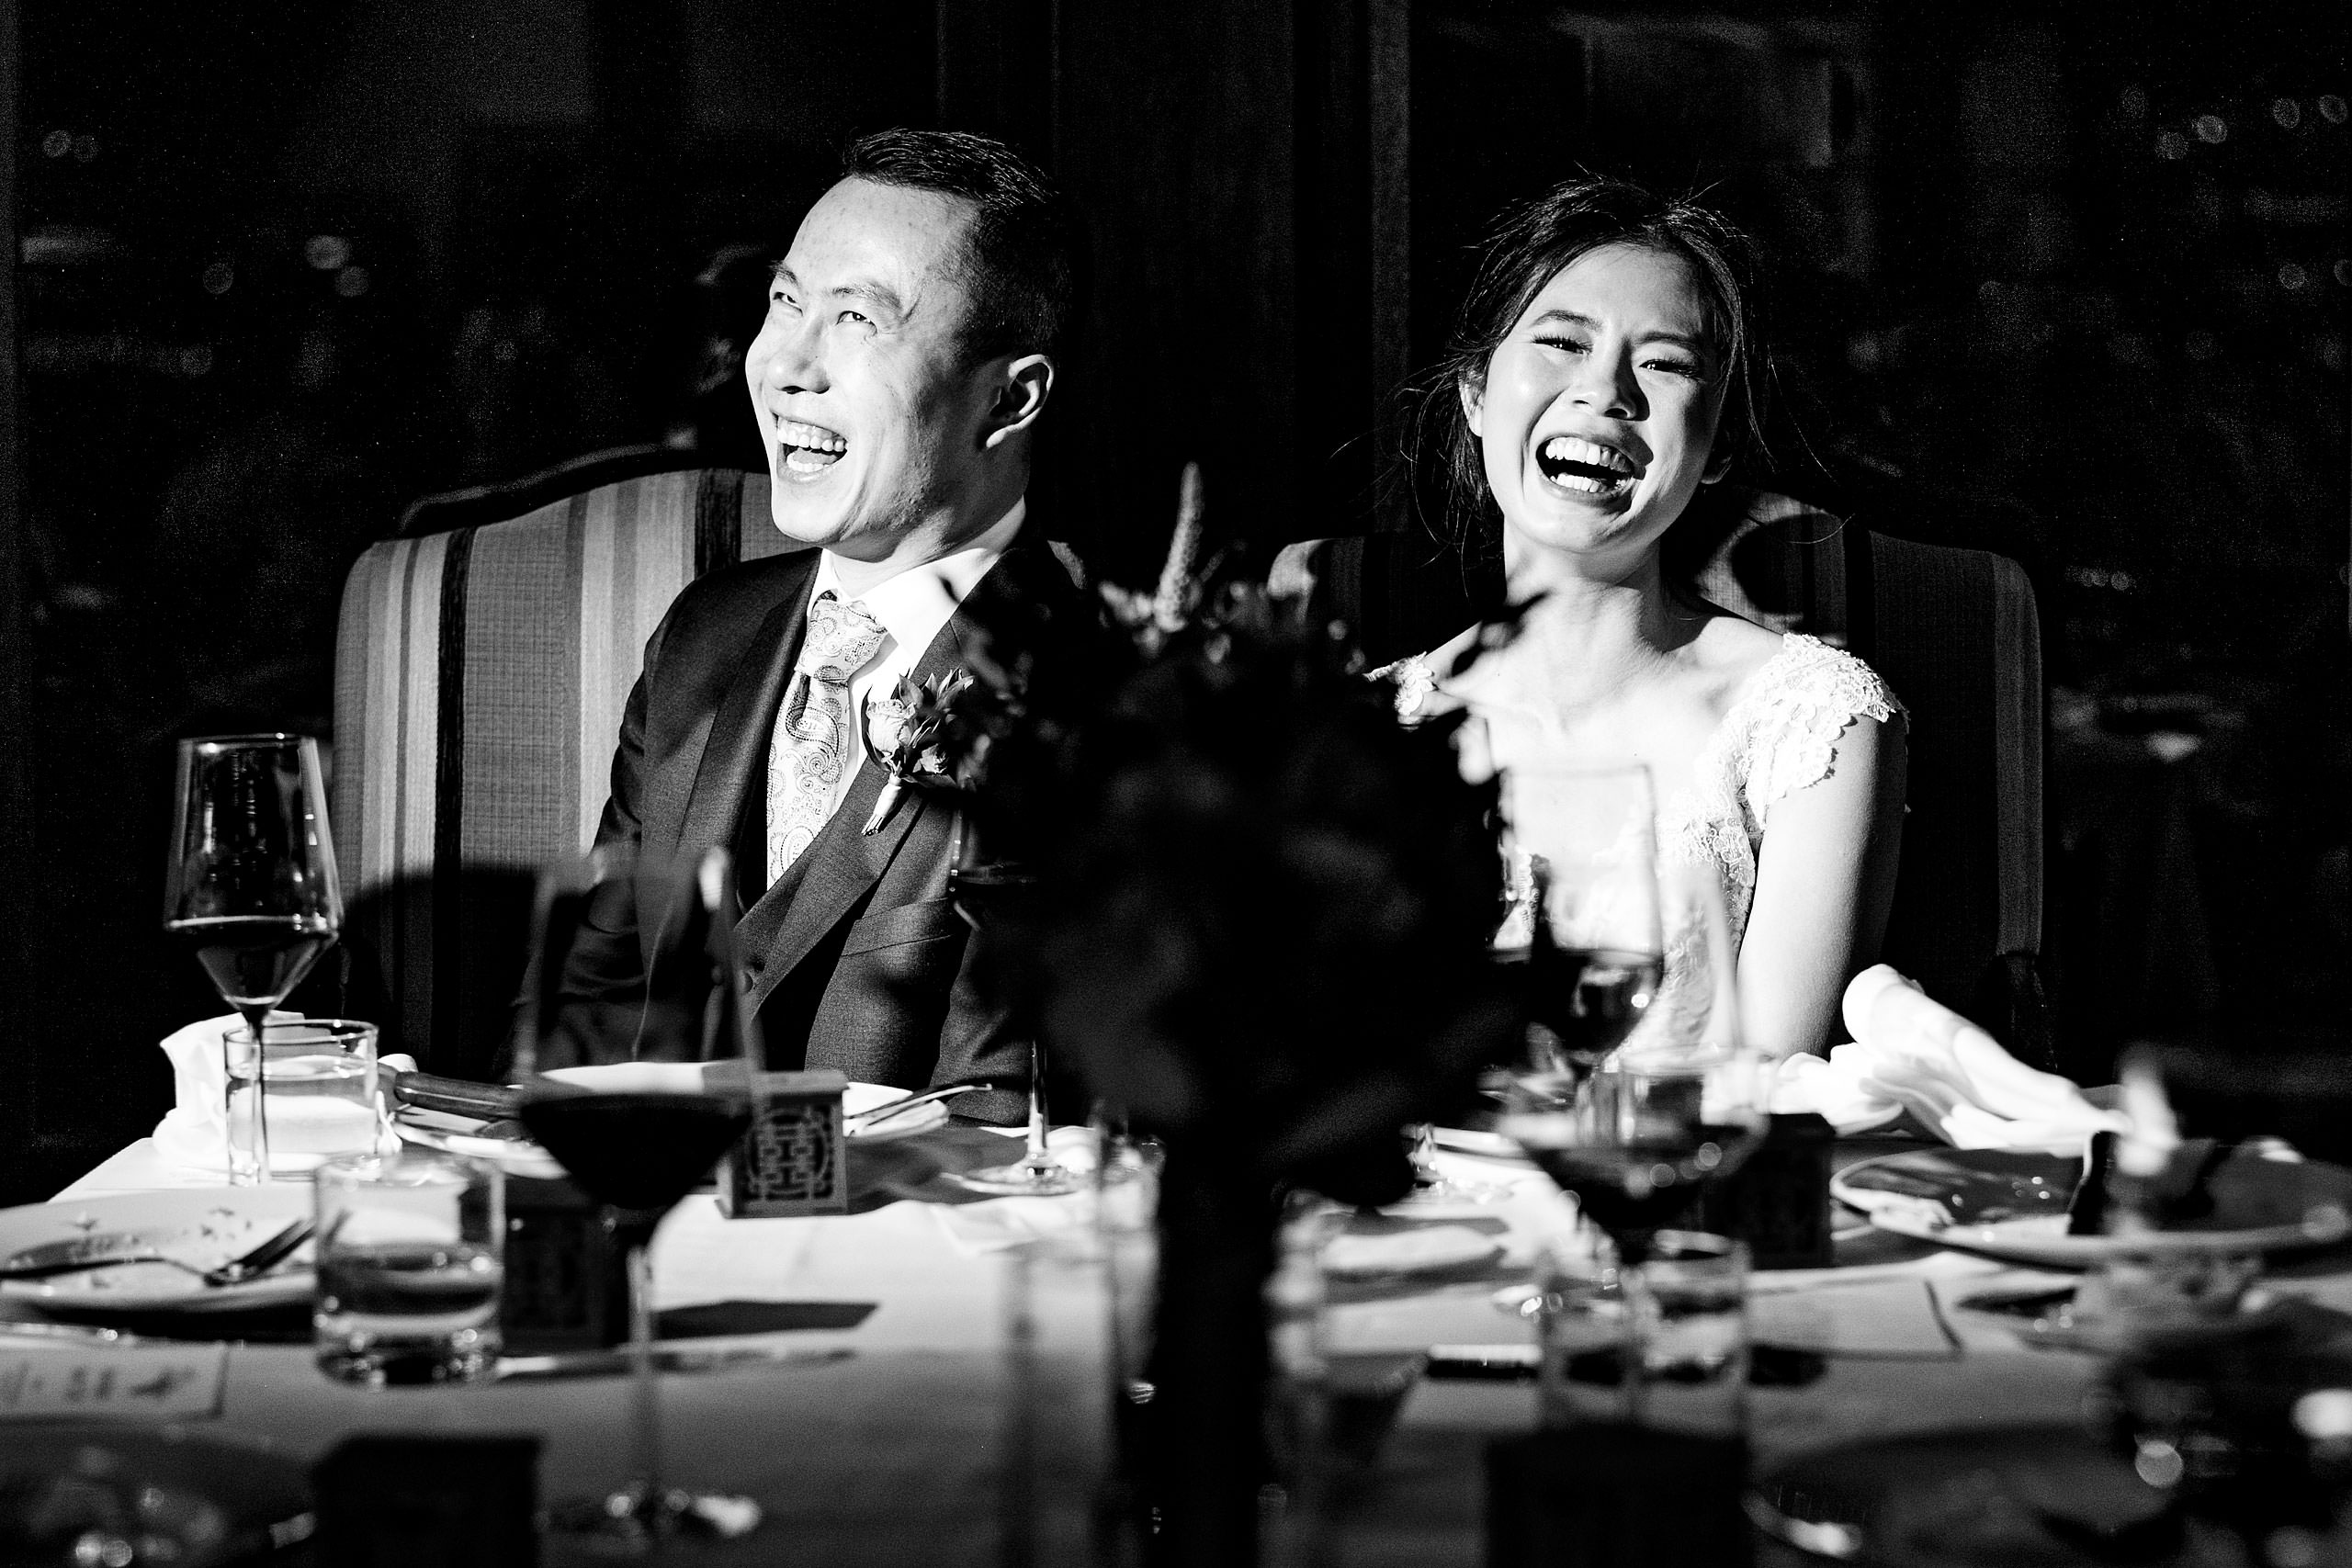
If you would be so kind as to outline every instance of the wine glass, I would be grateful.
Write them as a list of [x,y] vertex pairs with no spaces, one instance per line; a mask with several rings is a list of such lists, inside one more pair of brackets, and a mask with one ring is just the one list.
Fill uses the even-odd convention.
[[1566,1096],[1623,1043],[1657,995],[1664,970],[1653,795],[1647,768],[1630,764],[1514,767],[1504,773],[1503,803],[1511,845],[1507,870],[1510,899],[1495,943],[1498,960],[1522,972],[1532,1025],[1517,1076],[1522,1083]]
[[1660,1234],[1695,1212],[1702,1188],[1733,1173],[1762,1141],[1767,1126],[1767,1075],[1739,1032],[1736,962],[1714,875],[1706,868],[1676,868],[1664,881],[1673,898],[1663,1007],[1649,1013],[1618,1048],[1566,1075],[1537,1064],[1515,1080],[1515,1108],[1499,1125],[1545,1174],[1577,1201],[1582,1220],[1603,1235],[1614,1272],[1620,1324],[1620,1390],[1625,1419],[1639,1422],[1658,1313],[1645,1269]]
[[[1027,1111],[1023,1154],[1018,1160],[962,1173],[956,1179],[966,1187],[992,1194],[1012,1196],[1055,1196],[1076,1192],[1086,1185],[1086,1179],[1061,1162],[1048,1148],[1046,1096],[1046,1048],[1035,1025],[1027,1029],[1028,1075]],[[1038,878],[1016,862],[982,860],[977,855],[977,836],[968,832],[965,817],[958,814],[950,852],[947,892],[967,921],[978,930],[993,913],[1001,913],[1034,893]]]
[[[1575,1086],[1625,1038],[1657,993],[1663,966],[1654,855],[1654,817],[1647,769],[1630,764],[1514,766],[1503,773],[1502,804],[1509,832],[1505,853],[1506,904],[1492,942],[1496,962],[1518,978],[1530,1020],[1521,1058],[1488,1086],[1508,1105],[1521,1098],[1513,1084],[1534,1088],[1540,1099],[1572,1096]],[[1458,1180],[1442,1174],[1434,1163],[1434,1131],[1426,1123],[1412,1128],[1419,1202],[1485,1202],[1508,1195],[1509,1188]]]
[[229,1179],[239,1184],[270,1178],[263,1022],[337,938],[342,906],[316,741],[308,736],[265,734],[183,739],[178,746],[174,823],[164,908],[165,930],[189,945],[224,1001],[243,1016],[256,1046],[254,1069],[254,1168],[248,1172],[232,1157]]
[[[537,905],[533,976],[526,989],[530,1015],[517,1034],[515,1071],[526,1093],[518,1115],[526,1130],[589,1195],[605,1205],[606,1227],[626,1251],[638,1477],[609,1496],[559,1506],[551,1517],[557,1529],[631,1551],[657,1551],[662,1540],[681,1532],[734,1538],[757,1527],[762,1511],[752,1498],[670,1489],[662,1480],[658,1386],[652,1364],[653,1293],[650,1247],[660,1221],[744,1134],[752,1118],[750,1026],[733,942],[732,875],[726,852],[715,849],[684,869],[650,871],[608,855],[544,875]],[[632,879],[657,896],[638,905],[670,910],[657,932],[646,995],[632,1031],[640,1061],[587,1072],[580,1081],[536,1074],[539,1043],[564,1029],[610,1039],[612,1020],[567,1018],[572,1010],[604,1012],[613,1004],[568,998],[562,984],[565,958],[597,897],[626,892]]]

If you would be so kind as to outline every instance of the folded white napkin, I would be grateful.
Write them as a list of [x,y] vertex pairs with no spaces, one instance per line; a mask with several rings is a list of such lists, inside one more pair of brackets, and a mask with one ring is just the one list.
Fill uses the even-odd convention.
[[[227,1180],[226,1062],[222,1039],[228,1032],[242,1026],[243,1017],[232,1013],[185,1026],[159,1043],[174,1066],[175,1102],[155,1127],[153,1138],[158,1152],[168,1165]],[[273,1154],[313,1158],[366,1145],[352,1140],[345,1102],[321,1101],[334,1123],[306,1128],[280,1114],[272,1123]],[[380,1071],[414,1070],[413,1059],[400,1053],[379,1058]],[[273,1021],[292,1021],[302,1015],[273,1011]]]
[[2008,1055],[1988,1033],[1932,999],[1894,968],[1880,964],[1858,975],[1845,991],[1842,1013],[1854,1042],[1833,1048],[1826,1059],[1801,1055],[1780,1064],[1770,1104],[1775,1111],[1818,1111],[1842,1134],[1888,1122],[1905,1111],[1956,1146],[2075,1152],[2097,1131],[2123,1129],[2123,1118],[2092,1105],[2068,1078],[2030,1068]]

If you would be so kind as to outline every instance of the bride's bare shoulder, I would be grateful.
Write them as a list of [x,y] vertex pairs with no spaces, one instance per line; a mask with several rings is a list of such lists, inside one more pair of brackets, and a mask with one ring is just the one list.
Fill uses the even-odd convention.
[[1694,662],[1708,682],[1726,699],[1739,691],[1783,649],[1784,635],[1725,612],[1711,616],[1690,646]]

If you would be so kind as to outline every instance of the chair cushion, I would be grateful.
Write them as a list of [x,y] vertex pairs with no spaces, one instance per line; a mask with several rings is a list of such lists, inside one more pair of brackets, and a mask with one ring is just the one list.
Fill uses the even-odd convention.
[[523,958],[532,882],[538,867],[593,840],[622,710],[641,664],[643,645],[679,591],[704,570],[794,547],[770,523],[765,475],[690,469],[605,484],[504,521],[383,542],[364,554],[347,578],[339,627],[333,818],[347,907],[346,936],[380,987],[379,1021],[434,1071],[476,1077],[501,1045]]

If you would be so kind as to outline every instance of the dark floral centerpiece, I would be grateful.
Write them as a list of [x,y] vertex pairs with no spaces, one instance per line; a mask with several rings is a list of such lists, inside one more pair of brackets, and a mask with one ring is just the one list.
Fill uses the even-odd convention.
[[[1035,873],[1035,896],[988,933],[995,976],[1093,1094],[1166,1145],[1160,1188],[1161,1294],[1156,1323],[1159,1472],[1153,1479],[1170,1562],[1251,1562],[1266,1367],[1263,1286],[1272,1266],[1279,1194],[1301,1186],[1352,1204],[1396,1201],[1414,1180],[1400,1129],[1460,1098],[1481,1064],[1502,1058],[1518,1020],[1487,957],[1501,892],[1492,788],[1462,779],[1448,724],[1400,725],[1388,685],[1368,679],[1341,629],[1310,623],[1302,605],[1210,572],[1149,597],[1106,591],[1101,624],[1072,627],[1020,668],[990,671],[958,701],[952,744],[980,841]],[[1189,560],[1193,539],[1181,525],[1172,560]]]

